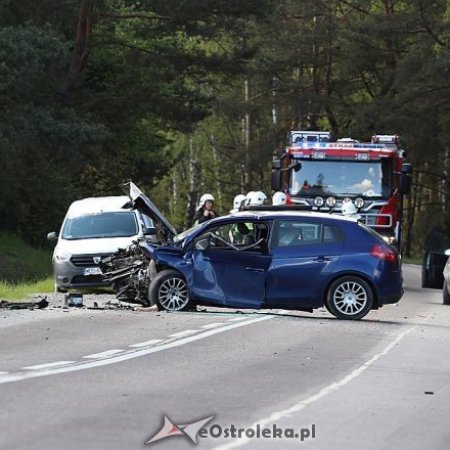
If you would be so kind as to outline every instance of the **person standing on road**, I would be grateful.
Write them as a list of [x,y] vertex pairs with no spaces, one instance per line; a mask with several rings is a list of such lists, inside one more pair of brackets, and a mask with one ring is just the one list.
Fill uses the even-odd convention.
[[194,217],[194,224],[201,224],[218,216],[213,210],[214,202],[214,198],[211,194],[207,193],[201,196],[198,206],[197,210]]

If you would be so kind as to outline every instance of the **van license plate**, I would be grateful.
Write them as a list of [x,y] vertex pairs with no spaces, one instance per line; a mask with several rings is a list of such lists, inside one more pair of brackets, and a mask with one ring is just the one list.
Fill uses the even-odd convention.
[[102,271],[101,271],[100,267],[90,267],[84,269],[84,275],[102,275]]

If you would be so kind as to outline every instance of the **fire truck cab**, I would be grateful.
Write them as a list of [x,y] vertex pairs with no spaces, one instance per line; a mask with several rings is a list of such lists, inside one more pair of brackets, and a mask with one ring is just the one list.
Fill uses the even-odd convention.
[[292,131],[290,135],[290,143],[281,157],[273,160],[272,190],[286,192],[288,205],[296,205],[317,211],[342,214],[344,203],[352,202],[356,208],[359,220],[382,234],[386,241],[395,245],[400,250],[403,195],[410,193],[412,166],[404,162],[404,150],[400,148],[398,135],[373,135],[371,142],[360,142],[351,138],[344,138],[333,141],[330,132]]

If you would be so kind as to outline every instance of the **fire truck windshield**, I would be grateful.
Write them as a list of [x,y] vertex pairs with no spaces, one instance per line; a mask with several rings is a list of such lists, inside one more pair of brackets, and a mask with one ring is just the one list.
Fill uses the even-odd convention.
[[291,196],[335,195],[356,194],[368,197],[385,197],[391,195],[392,171],[390,161],[367,161],[352,161],[306,160],[302,159],[302,168],[298,171],[292,171],[289,186],[289,192]]

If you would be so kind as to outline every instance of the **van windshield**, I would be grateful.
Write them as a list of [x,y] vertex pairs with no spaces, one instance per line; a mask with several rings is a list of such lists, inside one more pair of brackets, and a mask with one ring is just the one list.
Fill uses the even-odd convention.
[[122,212],[107,212],[66,219],[62,232],[62,238],[70,240],[81,239],[107,238],[122,237],[130,237],[138,234],[138,227],[136,217],[134,213],[130,211]]

